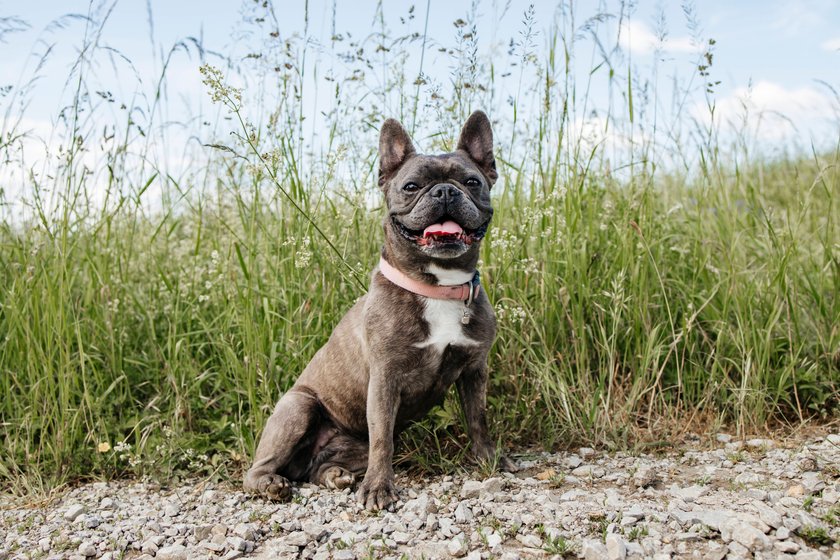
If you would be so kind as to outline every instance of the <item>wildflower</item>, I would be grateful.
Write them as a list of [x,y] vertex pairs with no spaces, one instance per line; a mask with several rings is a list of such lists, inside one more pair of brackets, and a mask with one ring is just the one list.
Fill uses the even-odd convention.
[[295,252],[295,268],[302,269],[308,267],[311,260],[312,254],[309,250],[302,249]]
[[220,102],[228,106],[233,112],[240,108],[242,100],[242,90],[231,86],[224,82],[224,77],[220,69],[208,64],[205,64],[198,68],[203,77],[202,81],[210,90],[211,98],[214,103]]
[[536,260],[530,257],[522,259],[521,263],[523,272],[526,274],[534,274],[539,272],[539,266]]
[[111,450],[111,445],[107,442],[102,442],[98,444],[98,448],[97,448],[99,453],[105,453]]

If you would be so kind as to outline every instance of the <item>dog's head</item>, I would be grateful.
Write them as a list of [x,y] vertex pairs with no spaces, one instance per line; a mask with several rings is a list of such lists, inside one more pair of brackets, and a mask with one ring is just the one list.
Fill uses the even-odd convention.
[[386,245],[395,259],[419,265],[433,261],[446,268],[474,268],[478,255],[478,247],[485,234],[493,213],[490,200],[490,189],[497,179],[493,148],[492,128],[487,117],[482,111],[476,111],[468,118],[461,132],[456,151],[439,155],[417,154],[407,133],[397,120],[388,119],[381,129],[379,151],[380,159],[379,184],[384,192],[388,213],[385,223]]

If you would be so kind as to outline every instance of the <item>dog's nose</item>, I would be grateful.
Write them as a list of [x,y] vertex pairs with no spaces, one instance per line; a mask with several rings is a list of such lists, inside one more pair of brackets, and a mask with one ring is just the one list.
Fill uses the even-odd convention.
[[429,195],[436,198],[443,198],[445,202],[457,199],[463,194],[458,188],[451,184],[445,183],[434,186]]

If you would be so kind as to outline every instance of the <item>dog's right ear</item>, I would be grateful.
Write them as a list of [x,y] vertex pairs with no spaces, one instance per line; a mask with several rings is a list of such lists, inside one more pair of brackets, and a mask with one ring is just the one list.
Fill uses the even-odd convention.
[[394,119],[387,119],[383,125],[380,133],[379,150],[380,166],[378,184],[383,188],[385,184],[402,165],[408,159],[415,154],[415,150],[407,133],[400,123]]

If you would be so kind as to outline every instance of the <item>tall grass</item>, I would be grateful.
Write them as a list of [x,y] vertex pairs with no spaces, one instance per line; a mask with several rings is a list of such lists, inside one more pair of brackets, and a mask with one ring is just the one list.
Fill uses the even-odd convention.
[[[270,410],[363,290],[368,273],[378,258],[383,213],[374,180],[376,131],[383,118],[394,115],[413,128],[421,151],[452,149],[453,135],[472,108],[487,108],[494,117],[501,179],[494,190],[495,219],[482,249],[482,275],[499,319],[499,334],[491,356],[490,416],[494,432],[514,453],[523,446],[561,447],[582,442],[619,448],[671,439],[683,432],[731,426],[739,435],[809,420],[836,420],[840,379],[839,151],[771,157],[749,152],[744,136],[727,141],[719,122],[683,119],[686,88],[673,90],[675,114],[664,114],[655,76],[644,80],[620,50],[610,24],[630,16],[623,8],[580,21],[570,4],[558,12],[545,37],[538,37],[536,17],[529,8],[504,62],[483,53],[476,21],[478,5],[456,22],[449,83],[407,70],[410,48],[433,38],[386,26],[380,4],[373,35],[355,42],[338,34],[319,54],[342,63],[324,68],[307,36],[274,37],[271,4],[252,21],[262,54],[239,66],[209,56],[196,41],[179,43],[160,61],[160,79],[113,118],[113,136],[101,140],[89,115],[111,101],[95,94],[99,39],[109,11],[93,9],[84,19],[83,49],[72,76],[76,86],[63,122],[61,152],[37,174],[22,156],[26,136],[13,126],[25,91],[8,96],[2,147],[8,165],[18,164],[25,192],[0,204],[0,484],[19,492],[46,490],[68,480],[147,473],[234,476],[249,457]],[[205,66],[209,92],[220,109],[182,122],[202,140],[182,150],[193,171],[174,175],[167,159],[166,70],[172,56],[187,56],[225,66],[219,72]],[[464,450],[456,400],[450,399],[404,438],[404,458],[440,466],[428,445]],[[305,96],[318,96],[317,87],[328,87],[336,99],[323,109],[327,133],[320,146],[307,140]],[[712,43],[698,37],[698,58],[690,81],[713,109]],[[611,102],[599,110],[595,137],[584,130],[596,103],[587,93],[597,79],[607,82]],[[589,60],[578,52],[588,36],[599,38]],[[495,86],[507,72],[516,80],[509,96]]]

